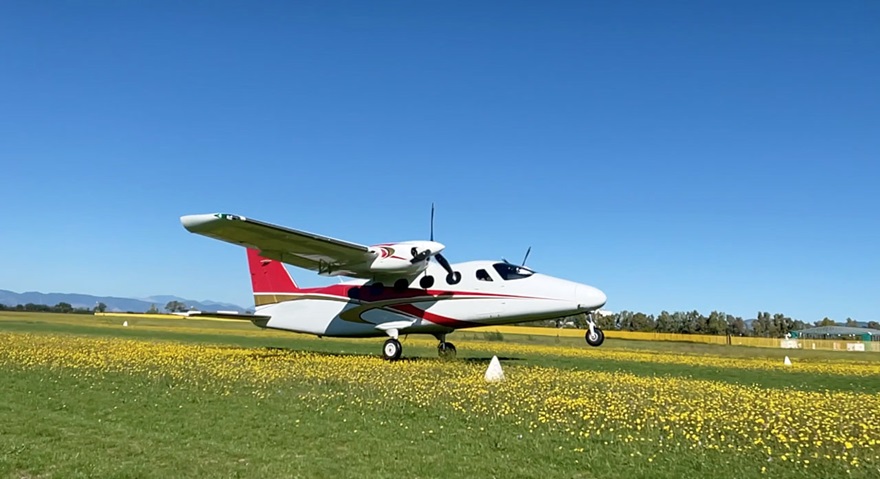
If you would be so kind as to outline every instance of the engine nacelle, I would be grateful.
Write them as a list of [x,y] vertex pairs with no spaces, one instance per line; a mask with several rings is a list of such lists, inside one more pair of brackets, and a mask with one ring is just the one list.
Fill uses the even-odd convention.
[[446,248],[443,244],[431,241],[407,241],[405,242],[375,245],[370,247],[370,251],[376,254],[376,258],[370,266],[371,271],[379,273],[392,273],[417,274],[425,269],[431,257]]

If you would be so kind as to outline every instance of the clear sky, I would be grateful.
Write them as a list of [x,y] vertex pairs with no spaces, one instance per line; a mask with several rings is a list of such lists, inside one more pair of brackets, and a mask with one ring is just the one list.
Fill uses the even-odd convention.
[[[3,1],[0,21],[0,289],[144,297],[161,294],[253,304],[243,249],[184,231],[178,217],[189,213],[229,212],[366,244],[428,237],[430,202],[437,204],[436,235],[451,262],[506,257],[515,262],[532,246],[528,265],[541,272],[597,286],[607,293],[609,310],[721,310],[750,319],[759,311],[780,312],[804,320],[880,317],[880,1],[743,1],[411,2],[35,1]],[[326,284],[334,280],[291,268],[301,285]]]

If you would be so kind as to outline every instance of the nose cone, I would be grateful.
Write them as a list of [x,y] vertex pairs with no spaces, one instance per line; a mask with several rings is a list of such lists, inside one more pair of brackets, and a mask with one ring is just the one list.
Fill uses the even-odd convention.
[[588,310],[594,310],[600,308],[606,304],[607,298],[605,294],[601,290],[587,285],[579,284],[576,288],[576,298],[579,305],[579,309]]

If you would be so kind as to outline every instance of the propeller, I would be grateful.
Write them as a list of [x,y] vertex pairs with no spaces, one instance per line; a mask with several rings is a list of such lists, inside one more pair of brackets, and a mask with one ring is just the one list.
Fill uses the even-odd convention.
[[[441,253],[438,252],[434,257],[442,267],[446,270],[449,275],[453,275],[454,273],[452,268],[450,264]],[[433,202],[432,202],[430,222],[430,240],[434,242],[434,226],[435,206]]]
[[[531,246],[529,246],[525,254],[522,262],[520,266],[525,266],[525,264],[529,255],[531,250]],[[501,258],[504,263],[511,264],[511,265],[513,264],[505,258],[503,257]]]

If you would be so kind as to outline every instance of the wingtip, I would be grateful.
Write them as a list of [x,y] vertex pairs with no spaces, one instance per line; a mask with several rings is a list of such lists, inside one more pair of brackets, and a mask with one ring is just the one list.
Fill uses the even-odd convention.
[[180,217],[180,222],[187,230],[191,231],[220,218],[220,214],[199,214],[185,215]]

